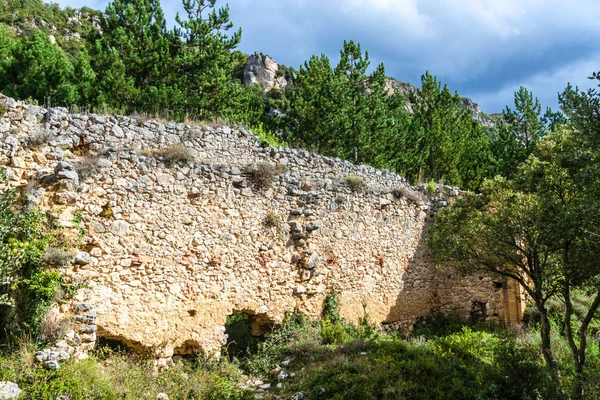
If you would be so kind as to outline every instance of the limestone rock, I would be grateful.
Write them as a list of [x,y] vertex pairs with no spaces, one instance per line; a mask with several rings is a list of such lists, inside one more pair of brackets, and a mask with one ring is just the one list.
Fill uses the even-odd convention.
[[0,381],[0,400],[8,400],[17,399],[22,391],[18,386],[18,385],[12,382],[8,381]]
[[91,257],[89,253],[85,252],[78,252],[75,256],[72,262],[73,264],[83,266],[89,264],[91,261]]
[[259,53],[249,56],[244,70],[243,83],[247,85],[253,85],[260,84],[266,92],[275,89],[282,90],[289,84],[285,76],[277,76],[279,67],[277,63],[270,57]]

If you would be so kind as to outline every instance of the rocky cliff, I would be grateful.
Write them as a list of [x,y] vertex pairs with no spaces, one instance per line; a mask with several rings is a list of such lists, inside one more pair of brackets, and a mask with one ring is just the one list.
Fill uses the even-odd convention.
[[441,187],[436,195],[425,195],[424,188],[409,188],[403,178],[391,173],[293,149],[264,148],[251,132],[224,126],[215,128],[143,120],[121,116],[70,114],[62,107],[47,110],[0,96],[0,145],[0,163],[12,181],[38,208],[52,209],[65,229],[83,230],[79,259],[62,272],[83,286],[73,300],[73,307],[63,305],[57,315],[61,318],[73,318],[75,308],[83,302],[92,308],[98,336],[119,341],[136,351],[153,355],[165,366],[174,354],[217,354],[225,340],[224,327],[227,316],[240,311],[252,316],[254,334],[262,334],[293,310],[318,318],[326,295],[334,288],[340,293],[342,315],[354,322],[366,312],[371,321],[392,328],[409,327],[418,319],[433,313],[457,310],[465,315],[476,312],[493,319],[503,314],[502,283],[485,276],[460,277],[450,268],[439,269],[432,265],[423,239],[431,214],[461,192],[455,188]]

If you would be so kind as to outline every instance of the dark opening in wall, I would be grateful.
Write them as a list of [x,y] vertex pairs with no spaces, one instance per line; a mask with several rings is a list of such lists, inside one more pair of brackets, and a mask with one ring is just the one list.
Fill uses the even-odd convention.
[[483,322],[487,319],[487,306],[486,302],[480,301],[473,301],[471,305],[471,310],[469,318],[469,322],[475,324],[473,323]]
[[121,353],[132,354],[131,349],[123,342],[117,339],[111,339],[98,336],[96,344],[97,349],[108,349],[112,351]]
[[274,326],[274,322],[262,314],[253,314],[249,312],[239,311],[228,316],[225,328],[225,333],[227,336],[226,353],[231,361],[234,358],[243,358],[257,351],[258,345],[272,330]]
[[504,283],[502,282],[494,282],[493,285],[494,285],[494,289],[499,290],[503,289],[504,285]]

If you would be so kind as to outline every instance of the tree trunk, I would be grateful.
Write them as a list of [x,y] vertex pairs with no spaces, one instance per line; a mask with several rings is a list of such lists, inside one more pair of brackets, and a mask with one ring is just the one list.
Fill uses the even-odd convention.
[[540,313],[541,323],[541,337],[542,341],[541,346],[542,354],[547,365],[550,369],[551,375],[553,380],[558,381],[558,374],[557,370],[552,353],[551,346],[551,328],[546,309],[544,305],[538,306],[538,309]]

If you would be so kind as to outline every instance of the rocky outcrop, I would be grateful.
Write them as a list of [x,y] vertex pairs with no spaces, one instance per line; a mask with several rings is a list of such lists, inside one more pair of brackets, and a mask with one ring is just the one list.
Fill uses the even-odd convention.
[[243,78],[243,83],[247,85],[261,85],[265,91],[285,89],[290,83],[284,74],[279,74],[279,66],[272,58],[261,53],[256,53],[248,58],[244,71]]
[[[78,333],[116,340],[167,365],[173,355],[201,353],[216,355],[225,340],[225,319],[235,311],[250,314],[255,335],[263,333],[293,310],[318,318],[326,295],[335,287],[339,293],[341,314],[353,322],[367,314],[372,322],[408,328],[418,319],[436,312],[457,311],[467,316],[476,311],[491,319],[503,314],[502,283],[485,276],[460,277],[450,268],[439,269],[432,265],[424,241],[428,221],[434,211],[461,193],[456,188],[442,187],[436,195],[428,196],[424,187],[409,187],[405,179],[392,173],[294,149],[264,148],[251,132],[226,126],[215,128],[146,121],[120,116],[68,114],[66,109],[46,110],[1,97],[7,111],[0,118],[0,160],[13,184],[25,193],[36,193],[38,207],[53,210],[66,230],[83,231],[81,254],[62,273],[85,286],[76,293],[72,306],[60,310],[72,319],[78,303],[93,306],[93,315],[83,312]],[[187,156],[166,162],[163,155],[167,149],[178,149]],[[33,136],[46,138],[42,144],[29,145]],[[43,185],[42,176],[55,176]]]
[[[272,58],[261,53],[257,53],[249,57],[244,70],[243,83],[247,85],[261,85],[265,91],[276,90],[283,90],[289,85],[293,85],[293,77],[282,74],[279,71],[280,66]],[[412,94],[416,93],[417,89],[413,85],[390,78],[386,78],[386,89],[389,94],[400,93],[406,100],[405,108],[408,112],[412,112],[412,106],[408,98]],[[494,122],[488,117],[481,112],[479,105],[469,98],[462,98],[461,105],[464,109],[468,110],[473,118],[484,126],[495,126]]]
[[[406,103],[405,107],[408,112],[412,112],[412,106],[408,100],[409,96],[414,94],[418,91],[414,86],[408,83],[402,82],[392,78],[386,78],[386,89],[390,94],[399,93],[406,99]],[[473,119],[477,121],[484,126],[494,126],[495,124],[490,118],[483,114],[478,104],[471,99],[462,97],[460,107],[469,111]]]

